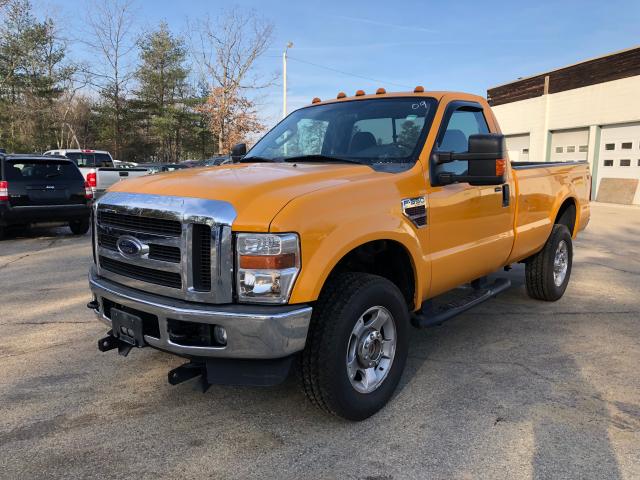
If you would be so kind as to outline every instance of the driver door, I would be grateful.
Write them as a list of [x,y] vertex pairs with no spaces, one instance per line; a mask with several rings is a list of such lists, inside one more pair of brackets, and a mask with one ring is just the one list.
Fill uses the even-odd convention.
[[[454,161],[447,164],[430,166],[430,187],[428,195],[430,220],[429,243],[432,261],[432,277],[430,295],[434,296],[495,271],[504,265],[510,253],[513,241],[513,215],[507,190],[507,204],[503,205],[503,186],[473,186],[467,183],[461,183],[439,186],[436,178],[441,171],[462,175],[467,173],[469,161]],[[490,129],[482,106],[474,102],[453,101],[447,105],[435,147],[438,151],[467,152],[469,135],[490,133]]]

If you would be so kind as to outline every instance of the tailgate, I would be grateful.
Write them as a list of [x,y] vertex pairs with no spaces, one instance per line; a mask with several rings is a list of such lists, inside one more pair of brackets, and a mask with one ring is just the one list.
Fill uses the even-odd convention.
[[14,206],[32,206],[85,204],[85,193],[84,180],[80,172],[71,162],[64,160],[39,160],[18,159],[7,161],[5,173],[8,183],[9,205]]
[[101,191],[105,190],[114,184],[120,181],[139,176],[147,175],[150,172],[144,168],[136,168],[132,169],[122,168],[112,168],[105,167],[97,169],[97,190]]

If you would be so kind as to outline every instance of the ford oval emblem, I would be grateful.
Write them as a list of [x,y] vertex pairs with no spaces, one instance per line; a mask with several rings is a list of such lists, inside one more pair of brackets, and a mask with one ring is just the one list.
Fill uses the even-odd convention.
[[136,238],[130,236],[124,235],[119,237],[116,243],[117,250],[121,253],[120,254],[126,257],[138,257],[148,253],[149,247]]

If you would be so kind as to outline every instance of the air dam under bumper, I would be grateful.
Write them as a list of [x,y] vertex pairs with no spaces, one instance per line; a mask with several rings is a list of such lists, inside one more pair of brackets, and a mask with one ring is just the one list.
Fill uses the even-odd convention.
[[[280,306],[228,305],[211,305],[187,302],[151,294],[120,285],[97,276],[94,266],[89,274],[90,287],[100,307],[95,312],[99,320],[111,328],[111,320],[105,315],[104,299],[109,301],[142,312],[156,316],[159,328],[159,338],[144,334],[144,341],[150,346],[182,356],[248,359],[273,359],[287,356],[304,349],[312,311],[312,307],[305,305]],[[196,346],[182,345],[171,340],[168,331],[168,319],[196,323],[218,325],[226,329],[228,338],[226,346]]]

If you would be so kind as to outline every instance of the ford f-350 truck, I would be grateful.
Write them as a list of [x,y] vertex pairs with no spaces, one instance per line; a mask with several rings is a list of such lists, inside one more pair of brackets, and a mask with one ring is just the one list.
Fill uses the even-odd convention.
[[[320,409],[351,420],[365,419],[387,404],[399,381],[407,358],[410,328],[438,324],[510,287],[508,279],[487,280],[488,275],[517,262],[524,262],[528,296],[555,302],[565,293],[572,269],[572,240],[589,222],[590,173],[587,163],[509,163],[497,121],[484,98],[463,93],[429,92],[418,86],[413,92],[345,95],[326,101],[317,100],[287,116],[248,151],[241,143],[232,150],[237,164],[139,178],[114,185],[93,207],[94,264],[88,277],[94,297],[89,306],[110,331],[97,343],[101,351],[116,349],[125,356],[131,348],[147,346],[187,358],[188,362],[168,373],[172,385],[199,376],[205,388],[210,384],[272,385],[282,381],[296,365],[304,392]],[[467,284],[455,301],[438,302],[439,295]]]

